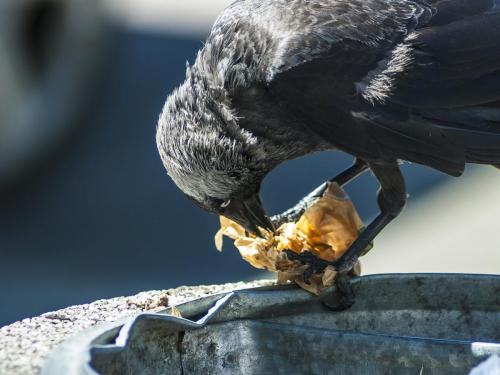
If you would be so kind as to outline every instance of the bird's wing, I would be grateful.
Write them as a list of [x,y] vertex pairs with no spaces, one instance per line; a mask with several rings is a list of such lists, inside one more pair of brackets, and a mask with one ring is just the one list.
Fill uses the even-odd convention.
[[[446,11],[455,16],[462,8],[454,9],[447,4],[461,3],[456,1],[442,2],[446,5],[426,27],[418,30],[411,35],[408,45],[411,49],[410,56],[411,60],[404,71],[392,77],[396,82],[392,90],[388,92],[386,100],[417,108],[460,107],[484,103],[500,99],[500,0],[495,1],[484,1],[491,7],[478,14],[462,14],[462,18],[454,22],[447,22],[450,16],[436,17]],[[461,1],[467,4],[476,2],[471,0]]]
[[[500,160],[500,123],[497,112],[488,107],[488,114],[475,106],[500,100],[500,0],[381,1],[311,1],[318,6],[309,26],[290,40],[272,66],[267,84],[270,90],[298,113],[317,133],[353,153],[376,158],[401,158],[429,165],[452,174],[460,174],[468,158],[467,149],[485,147],[493,152],[485,161]],[[474,145],[466,145],[464,131],[475,131],[487,122],[493,135],[483,146],[478,135]],[[456,132],[456,122],[465,122],[465,116],[468,120],[468,126],[461,134]],[[461,109],[462,117],[450,108]],[[335,126],[341,123],[347,126]]]
[[[268,64],[267,77],[269,82],[282,79],[287,72],[302,67],[317,60],[328,59],[334,60],[334,65],[330,68],[345,71],[348,64],[351,68],[352,79],[364,77],[392,49],[420,24],[427,22],[432,16],[432,8],[420,0],[411,1],[369,0],[331,1],[313,0],[311,1],[291,1],[287,4],[290,10],[282,9],[279,16],[280,20],[271,32],[280,40],[273,52],[275,58]],[[275,8],[281,2],[274,0]]]

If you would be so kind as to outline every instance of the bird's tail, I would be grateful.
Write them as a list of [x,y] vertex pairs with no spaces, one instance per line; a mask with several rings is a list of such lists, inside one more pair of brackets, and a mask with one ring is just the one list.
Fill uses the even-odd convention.
[[465,161],[469,163],[488,164],[500,168],[500,102],[497,102],[484,105],[464,108],[434,111],[431,113],[426,113],[425,116],[440,128],[443,134],[454,143],[463,147],[465,154]]

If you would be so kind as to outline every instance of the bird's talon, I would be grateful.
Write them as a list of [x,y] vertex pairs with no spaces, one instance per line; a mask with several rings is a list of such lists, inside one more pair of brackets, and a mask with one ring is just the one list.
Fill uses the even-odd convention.
[[325,297],[322,302],[324,306],[328,308],[333,311],[342,311],[350,308],[355,302],[355,295],[354,291],[350,282],[350,278],[347,274],[343,274],[338,277],[336,281],[335,288],[333,292]]
[[310,285],[310,278],[312,275],[312,271],[310,267],[306,269],[303,274],[303,281],[308,285]]
[[290,261],[298,261],[303,265],[307,265],[308,267],[304,272],[303,276],[306,283],[309,284],[310,282],[309,280],[312,275],[321,273],[329,265],[334,265],[334,263],[323,260],[319,258],[311,252],[307,251],[303,251],[302,253],[298,254],[290,250],[285,250],[285,253]]

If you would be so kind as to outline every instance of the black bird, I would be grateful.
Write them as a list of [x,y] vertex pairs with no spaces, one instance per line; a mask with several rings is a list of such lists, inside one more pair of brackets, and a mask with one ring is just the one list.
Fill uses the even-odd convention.
[[[466,162],[500,166],[500,0],[238,0],[226,9],[219,17],[192,67],[188,66],[186,81],[169,96],[160,117],[157,132],[157,145],[168,173],[182,191],[204,209],[230,218],[241,224],[250,232],[259,233],[258,226],[272,230],[273,222],[266,216],[259,197],[260,184],[268,172],[284,161],[322,150],[341,150],[356,157],[355,165],[331,180],[344,184],[365,170],[370,169],[381,185],[378,195],[379,216],[369,224],[349,250],[335,265],[342,273],[348,271],[366,246],[404,207],[407,196],[399,165],[403,160],[426,165],[453,176],[461,176]],[[321,193],[322,187],[276,221],[297,217],[308,202]],[[306,256],[298,259],[311,265],[315,272],[327,264]]]

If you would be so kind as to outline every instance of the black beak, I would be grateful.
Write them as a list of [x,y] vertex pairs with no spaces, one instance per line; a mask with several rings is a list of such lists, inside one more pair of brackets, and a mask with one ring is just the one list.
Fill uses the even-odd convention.
[[255,194],[243,200],[239,200],[233,199],[225,209],[223,215],[241,225],[249,232],[263,238],[263,235],[259,229],[260,227],[271,232],[275,231],[274,225],[268,217],[265,212],[258,194]]

